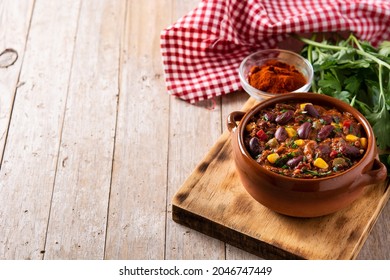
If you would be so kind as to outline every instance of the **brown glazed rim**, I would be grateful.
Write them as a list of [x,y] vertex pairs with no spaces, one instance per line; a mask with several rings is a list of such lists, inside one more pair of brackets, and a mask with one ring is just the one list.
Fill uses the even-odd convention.
[[[280,178],[296,181],[315,182],[327,180],[339,177],[355,169],[365,161],[371,149],[375,149],[375,141],[373,131],[367,119],[357,110],[345,102],[329,96],[321,94],[308,92],[301,92],[299,93],[289,93],[267,99],[262,101],[247,112],[245,114],[241,120],[237,128],[239,140],[238,142],[241,153],[246,157],[254,168],[271,176],[275,176],[276,178]],[[301,102],[299,101],[311,102],[317,105],[322,105],[318,103],[323,101],[329,104],[323,104],[329,106],[330,105],[343,112],[350,112],[358,122],[361,123],[364,129],[368,140],[367,149],[364,155],[359,162],[347,170],[337,174],[318,178],[296,178],[282,175],[268,170],[257,163],[249,154],[244,144],[243,138],[245,125],[251,116],[255,114],[259,111],[279,102],[288,102],[286,101]],[[374,158],[365,164],[368,165],[375,159],[376,154],[374,154]]]

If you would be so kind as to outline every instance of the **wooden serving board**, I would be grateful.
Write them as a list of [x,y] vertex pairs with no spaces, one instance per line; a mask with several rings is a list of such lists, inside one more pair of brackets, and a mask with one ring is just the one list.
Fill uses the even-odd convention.
[[[266,259],[355,259],[390,196],[389,182],[367,186],[366,190],[364,195],[347,208],[336,213],[318,218],[294,218],[278,214],[261,205],[248,194],[243,187],[235,170],[230,139],[230,134],[227,130],[218,140],[173,197],[172,206],[172,217],[174,221],[211,236]],[[251,97],[243,107],[243,111],[247,110],[257,103]]]

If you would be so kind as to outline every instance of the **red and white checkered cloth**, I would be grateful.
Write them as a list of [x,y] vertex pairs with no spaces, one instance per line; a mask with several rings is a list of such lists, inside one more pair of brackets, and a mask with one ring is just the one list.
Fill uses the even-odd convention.
[[241,88],[238,73],[239,64],[250,53],[257,50],[276,47],[277,43],[287,38],[290,33],[303,33],[341,31],[351,31],[361,39],[370,41],[374,45],[390,38],[390,0],[265,0],[204,0],[192,11],[161,32],[161,51],[168,93],[192,103],[235,91]]

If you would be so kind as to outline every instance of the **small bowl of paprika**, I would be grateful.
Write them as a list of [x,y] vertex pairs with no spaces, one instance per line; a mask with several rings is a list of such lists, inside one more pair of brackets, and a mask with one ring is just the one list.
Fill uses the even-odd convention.
[[239,68],[239,75],[242,87],[249,95],[258,100],[269,98],[283,93],[300,92],[308,92],[311,87],[313,76],[313,68],[310,62],[295,52],[279,49],[268,49],[253,53],[243,60]]

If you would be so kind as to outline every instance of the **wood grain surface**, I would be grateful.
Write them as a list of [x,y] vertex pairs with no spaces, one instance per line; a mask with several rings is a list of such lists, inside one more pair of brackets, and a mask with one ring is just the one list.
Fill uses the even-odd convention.
[[[160,32],[199,5],[199,0],[82,0],[69,1],[51,0],[1,0],[0,5],[0,55],[6,50],[13,50],[0,57],[0,259],[213,259],[259,259],[256,255],[172,221],[172,199],[182,185],[226,130],[226,116],[232,111],[240,109],[248,99],[248,94],[237,92],[193,105],[167,95],[160,51]],[[388,203],[380,215],[357,258],[362,259],[390,259],[389,221],[390,207]]]

